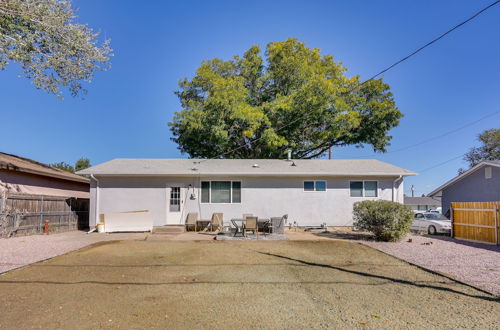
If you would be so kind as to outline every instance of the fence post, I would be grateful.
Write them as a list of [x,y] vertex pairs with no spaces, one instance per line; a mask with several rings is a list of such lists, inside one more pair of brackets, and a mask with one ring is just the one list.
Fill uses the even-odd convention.
[[68,231],[71,231],[73,229],[71,225],[72,211],[72,204],[73,200],[71,197],[70,201],[68,218]]
[[454,207],[450,206],[450,214],[451,226],[451,230],[450,237],[453,238],[454,238],[454,222],[453,217],[454,219],[453,214],[453,208]]
[[44,207],[43,208],[44,200],[42,195],[41,197],[40,214],[39,233],[40,232],[42,232],[43,219],[43,215]]
[[498,204],[494,206],[495,222],[495,227],[494,231],[495,237],[495,241],[496,245],[499,245],[498,228],[499,230],[499,219],[498,215],[499,211],[499,206]]
[[7,193],[3,194],[2,192],[0,195],[0,214],[3,214],[4,210],[5,201],[4,200],[6,197]]

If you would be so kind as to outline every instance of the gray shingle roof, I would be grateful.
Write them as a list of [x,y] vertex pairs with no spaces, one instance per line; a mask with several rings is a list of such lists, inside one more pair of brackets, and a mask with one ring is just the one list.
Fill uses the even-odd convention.
[[441,205],[441,201],[438,200],[430,197],[414,197],[404,196],[404,204],[407,205]]
[[274,176],[309,175],[342,176],[402,176],[417,175],[413,172],[387,163],[376,160],[297,160],[290,161],[274,159],[222,159],[208,160],[186,159],[115,159],[78,172],[78,174],[109,175],[140,175],[144,176],[151,175],[175,175],[190,176],[202,174],[211,175],[251,175],[262,176],[266,175]]

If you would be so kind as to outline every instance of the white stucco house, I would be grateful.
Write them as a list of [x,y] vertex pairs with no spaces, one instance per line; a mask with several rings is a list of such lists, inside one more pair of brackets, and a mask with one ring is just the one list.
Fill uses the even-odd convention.
[[207,160],[185,159],[115,159],[77,173],[91,176],[90,226],[94,226],[102,214],[148,210],[154,226],[184,224],[187,212],[197,212],[202,219],[209,219],[214,212],[224,213],[224,222],[228,224],[231,218],[241,218],[244,212],[267,218],[288,214],[288,221],[303,226],[326,224],[330,226],[352,226],[352,207],[356,201],[382,199],[403,203],[403,177],[415,175],[414,172],[375,160],[290,160],[268,159],[227,159]]

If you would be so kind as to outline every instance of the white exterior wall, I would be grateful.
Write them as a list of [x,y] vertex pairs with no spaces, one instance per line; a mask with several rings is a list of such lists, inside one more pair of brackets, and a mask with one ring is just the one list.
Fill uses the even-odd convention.
[[[285,214],[289,215],[289,223],[296,221],[299,226],[312,225],[318,225],[325,222],[330,226],[352,226],[352,208],[354,203],[361,200],[374,199],[393,200],[393,185],[397,177],[364,178],[360,177],[339,178],[325,177],[284,177],[280,178],[272,177],[217,177],[196,178],[180,177],[98,177],[99,183],[98,194],[95,181],[91,186],[90,226],[95,225],[96,205],[97,204],[99,214],[140,210],[148,210],[152,212],[155,227],[172,223],[167,221],[167,185],[176,184],[184,186],[182,224],[188,212],[198,212],[201,219],[210,219],[213,212],[222,212],[224,216],[224,222],[228,225],[231,218],[241,218],[243,213],[250,213],[262,218],[276,217]],[[241,181],[241,204],[205,204],[200,202],[200,181],[211,181],[209,180],[224,181],[228,180]],[[378,197],[371,198],[357,197],[350,197],[350,184],[351,180],[378,180]],[[303,192],[303,184],[304,180],[323,180],[327,182],[327,192]],[[394,193],[395,202],[403,202],[403,179],[396,181]],[[192,192],[196,197],[195,201],[190,199]],[[96,195],[100,200],[96,203]],[[188,189],[189,183],[193,188]]]

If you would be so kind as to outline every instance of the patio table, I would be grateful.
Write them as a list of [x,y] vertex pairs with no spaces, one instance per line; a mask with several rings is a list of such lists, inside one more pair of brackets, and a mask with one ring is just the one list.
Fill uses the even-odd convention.
[[[246,220],[242,218],[234,218],[230,220],[233,225],[236,229],[235,234],[232,236],[236,236],[237,233],[241,233],[242,231],[243,225]],[[263,225],[271,221],[268,219],[263,218],[261,219],[258,218],[257,223],[258,221],[258,228],[262,228],[264,227]]]

